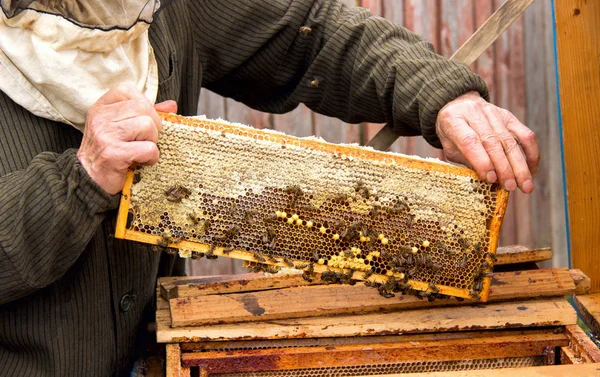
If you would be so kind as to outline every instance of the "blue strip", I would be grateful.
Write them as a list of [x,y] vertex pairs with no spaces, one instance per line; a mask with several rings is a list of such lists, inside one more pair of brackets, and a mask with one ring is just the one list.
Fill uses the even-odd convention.
[[564,150],[563,129],[560,92],[559,74],[558,67],[557,37],[555,7],[555,1],[552,0],[551,4],[552,8],[553,34],[554,58],[556,82],[556,87],[558,110],[558,122],[561,158],[561,164],[563,180],[563,189],[564,193],[563,198],[564,202],[565,214],[567,250],[568,262],[568,267],[572,269],[571,248],[571,240],[569,218],[566,177],[565,156]]

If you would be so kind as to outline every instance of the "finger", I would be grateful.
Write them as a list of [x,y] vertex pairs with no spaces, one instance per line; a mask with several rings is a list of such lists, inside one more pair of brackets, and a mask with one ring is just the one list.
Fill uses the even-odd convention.
[[[454,122],[457,122],[446,133],[447,138],[456,146],[464,158],[475,170],[481,179],[493,184],[497,178],[493,162],[484,148],[478,135],[464,119],[455,119]],[[448,153],[454,162],[461,162],[460,157],[456,154]],[[443,148],[449,151],[453,148]]]
[[536,173],[540,160],[540,150],[535,133],[524,125],[513,115],[509,113],[508,116],[507,128],[509,132],[513,134],[523,149],[529,169],[532,175]]
[[160,153],[156,144],[149,141],[133,141],[131,142],[124,143],[120,146],[118,154],[121,154],[116,158],[120,158],[125,161],[129,161],[129,165],[137,164],[146,165],[152,165],[158,162]]
[[139,116],[112,123],[113,126],[119,130],[119,139],[125,141],[150,141],[154,143],[158,143],[158,131],[152,118],[146,114]]
[[500,183],[509,191],[513,191],[518,187],[510,164],[505,153],[504,149],[500,140],[490,125],[491,120],[486,116],[486,112],[482,111],[484,115],[478,116],[474,116],[469,119],[469,124],[478,135],[485,150],[492,162]]
[[145,97],[142,99],[127,100],[102,106],[102,111],[100,116],[107,121],[117,122],[135,118],[141,116],[148,116],[153,120],[154,126],[160,133],[162,126],[162,120],[150,102]]
[[[507,129],[505,125],[507,118],[500,117],[502,114],[497,111],[493,111],[487,110],[486,112],[491,128],[502,146],[504,154],[509,163],[514,177],[518,186],[524,193],[530,193],[533,189],[533,180],[523,152],[516,139]],[[508,185],[512,188],[512,182],[509,182],[505,184]]]
[[177,103],[172,100],[168,100],[163,102],[155,104],[154,108],[158,111],[169,113],[176,113],[178,108]]

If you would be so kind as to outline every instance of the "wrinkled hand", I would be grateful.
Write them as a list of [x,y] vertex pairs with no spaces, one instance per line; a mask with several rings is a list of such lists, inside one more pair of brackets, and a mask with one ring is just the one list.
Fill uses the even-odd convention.
[[527,194],[533,191],[533,184],[532,175],[537,169],[540,158],[540,153],[535,134],[525,126],[512,114],[508,111],[495,106],[487,102],[476,92],[469,92],[450,102],[439,112],[436,123],[436,132],[442,144],[446,157],[451,161],[464,164],[474,168],[481,179],[491,183],[499,181],[506,190],[513,191],[518,187]]
[[157,147],[158,135],[161,130],[161,120],[156,110],[167,112],[177,112],[177,104],[173,101],[167,101],[153,106],[145,96],[133,86],[128,84],[122,84],[110,90],[104,95],[88,110],[82,143],[77,155],[82,165],[92,179],[108,193],[112,195],[116,194],[122,190],[128,168],[134,164],[155,164],[159,157],[159,151]]

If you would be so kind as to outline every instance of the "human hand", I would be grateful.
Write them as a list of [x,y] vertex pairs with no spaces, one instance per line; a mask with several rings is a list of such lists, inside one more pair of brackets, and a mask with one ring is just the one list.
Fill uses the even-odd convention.
[[109,194],[114,195],[122,190],[128,168],[134,164],[151,165],[156,163],[159,158],[159,151],[157,147],[158,135],[161,130],[161,120],[156,111],[171,112],[177,112],[177,105],[175,101],[167,101],[154,105],[134,86],[127,84],[121,84],[106,93],[88,110],[82,143],[77,154],[78,159],[91,178]]
[[525,193],[531,193],[533,189],[532,175],[537,169],[540,158],[540,153],[535,134],[508,111],[487,102],[476,92],[469,92],[458,97],[444,106],[438,114],[436,124],[436,132],[442,144],[446,157],[451,161],[464,164],[475,169],[481,179],[491,183],[498,180],[506,190],[513,191],[518,187]]

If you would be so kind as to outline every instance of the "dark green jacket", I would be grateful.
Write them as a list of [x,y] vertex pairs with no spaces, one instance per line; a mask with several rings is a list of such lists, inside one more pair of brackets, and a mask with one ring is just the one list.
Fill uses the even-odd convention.
[[[0,376],[103,376],[128,374],[143,325],[142,314],[150,312],[161,257],[147,247],[113,238],[117,197],[110,197],[90,179],[77,160],[76,153],[82,134],[68,126],[35,117],[0,92]],[[359,8],[348,10],[337,0],[176,0],[157,16],[150,29],[151,40],[158,61],[160,86],[157,100],[175,99],[182,114],[195,115],[201,86],[267,112],[287,112],[302,102],[315,111],[353,123],[365,121],[391,123],[405,135],[423,134],[431,143],[437,143],[434,124],[438,109],[457,96],[473,89],[487,96],[485,84],[464,66],[449,62],[433,53],[431,45],[408,31]],[[164,260],[162,270],[168,272],[173,261]],[[319,81],[318,88],[310,84],[314,79]]]

